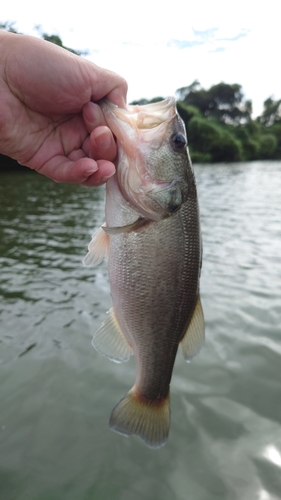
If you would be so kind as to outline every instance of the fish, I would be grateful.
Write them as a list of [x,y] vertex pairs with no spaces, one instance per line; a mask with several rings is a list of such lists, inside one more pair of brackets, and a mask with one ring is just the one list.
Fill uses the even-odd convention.
[[144,105],[129,105],[123,109],[106,100],[99,102],[106,121],[116,138],[118,150],[116,162],[116,173],[106,182],[105,222],[94,234],[83,262],[86,266],[98,264],[107,256],[112,305],[107,318],[95,334],[92,342],[97,352],[118,363],[128,361],[132,354],[135,358],[136,376],[134,385],[112,411],[108,425],[114,430],[126,436],[137,435],[151,448],[159,448],[167,442],[170,426],[170,385],[175,358],[180,344],[185,360],[190,361],[199,351],[205,339],[204,317],[200,297],[200,277],[202,262],[202,245],[198,201],[194,172],[188,150],[185,126],[178,113],[174,96],[162,101]]

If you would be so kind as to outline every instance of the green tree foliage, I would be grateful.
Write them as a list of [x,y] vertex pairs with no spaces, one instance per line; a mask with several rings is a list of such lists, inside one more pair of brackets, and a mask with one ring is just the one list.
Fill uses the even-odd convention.
[[242,102],[244,98],[241,85],[237,84],[227,84],[222,82],[213,86],[207,90],[201,87],[197,79],[191,85],[177,90],[178,99],[184,103],[184,104],[194,106],[200,110],[205,117],[215,119],[225,123],[234,124],[246,123],[250,120],[252,109],[252,105],[251,101]]
[[235,138],[236,137],[226,129],[222,127],[218,124],[199,117],[194,116],[188,124],[187,129],[192,157],[194,158],[200,159],[199,153],[204,155],[201,160],[210,158],[214,162],[225,162],[242,161],[242,147],[240,141]]
[[270,132],[273,134],[277,141],[277,145],[275,150],[272,156],[273,159],[281,159],[281,124],[280,122],[275,124],[270,127]]
[[179,101],[178,100],[177,105],[178,112],[181,117],[185,123],[187,125],[192,118],[197,116],[198,117],[202,116],[199,110],[199,109],[194,106],[190,106],[185,104],[181,101]]
[[0,29],[13,33],[18,33],[18,32],[14,27],[15,22],[8,22],[8,21],[4,23],[0,23]]
[[[77,55],[87,55],[88,51],[78,51],[63,45],[61,38],[57,35],[48,35],[47,33],[43,32],[41,26],[37,25],[35,28],[42,39],[46,40],[59,46]],[[6,21],[8,22],[0,23],[0,29],[13,33],[18,34],[22,34],[14,27],[15,23],[16,22]]]
[[258,140],[249,130],[249,126],[236,126],[231,128],[232,133],[240,142],[242,149],[242,160],[246,161],[247,160],[254,160],[259,158],[259,144]]
[[272,97],[270,97],[264,101],[264,109],[262,114],[259,118],[259,121],[267,126],[270,126],[277,123],[281,123],[281,99],[276,101],[274,101]]
[[250,100],[244,100],[241,84],[227,84],[222,82],[207,89],[202,88],[199,82],[196,80],[190,85],[177,90],[178,106],[179,113],[185,122],[188,134],[190,148],[193,161],[207,162],[234,161],[248,161],[262,159],[281,159],[281,100],[275,100],[268,98],[264,103],[264,109],[262,115],[256,119],[252,120],[252,104]]
[[68,47],[64,46],[61,39],[58,35],[49,35],[46,33],[42,33],[42,35],[41,35],[43,39],[59,46],[77,55],[87,55],[88,52],[86,51],[78,51]]
[[159,102],[163,100],[164,98],[165,97],[157,96],[159,97],[155,97],[150,100],[146,99],[147,98],[142,98],[138,100],[135,100],[130,103],[132,105],[144,105]]
[[[191,85],[178,89],[176,93],[178,111],[186,126],[191,156],[193,161],[202,163],[244,161],[271,159],[281,159],[281,100],[275,101],[269,97],[264,103],[264,109],[262,115],[256,119],[252,120],[252,101],[244,100],[241,85],[221,83],[205,90],[196,79]],[[130,103],[136,105],[143,105],[162,100],[162,97],[157,97],[150,100],[144,98]]]
[[268,133],[269,134],[261,134],[259,140],[259,157],[262,159],[271,159],[273,156],[278,144],[277,138],[272,134]]

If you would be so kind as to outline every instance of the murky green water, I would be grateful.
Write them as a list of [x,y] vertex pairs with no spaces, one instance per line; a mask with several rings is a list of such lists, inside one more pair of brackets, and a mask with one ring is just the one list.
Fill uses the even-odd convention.
[[110,304],[106,265],[84,269],[81,263],[93,230],[103,221],[104,189],[87,189],[77,186],[58,185],[38,175],[0,174],[0,496],[1,500],[171,500],[275,500],[281,497],[281,163],[266,162],[250,164],[197,166],[196,171],[201,210],[204,247],[204,260],[201,284],[207,331],[206,343],[198,357],[186,365],[179,352],[172,381],[172,423],[168,444],[159,450],[150,450],[136,437],[128,439],[108,430],[107,420],[113,407],[134,382],[134,360],[122,365],[112,363],[96,353],[91,344],[92,333],[100,325]]

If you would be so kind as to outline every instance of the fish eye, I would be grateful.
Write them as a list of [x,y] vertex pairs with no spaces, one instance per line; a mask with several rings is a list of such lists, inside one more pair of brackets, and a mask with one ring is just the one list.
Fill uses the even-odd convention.
[[186,147],[187,143],[186,139],[184,135],[180,133],[177,133],[173,135],[171,139],[172,146],[174,150],[178,151],[182,150]]

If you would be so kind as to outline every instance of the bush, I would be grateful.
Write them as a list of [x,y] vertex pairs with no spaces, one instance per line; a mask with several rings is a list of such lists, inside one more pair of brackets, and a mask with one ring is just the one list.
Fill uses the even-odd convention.
[[249,161],[253,160],[258,159],[259,155],[259,145],[258,141],[251,137],[249,132],[248,127],[242,126],[238,126],[236,127],[232,127],[231,131],[240,142],[242,149],[242,159],[245,161]]
[[212,162],[212,158],[211,154],[207,153],[201,153],[197,151],[193,151],[192,148],[189,148],[191,160],[192,160],[192,163],[210,163]]
[[183,120],[186,126],[187,126],[188,122],[195,116],[200,117],[201,114],[199,110],[194,106],[184,104],[182,101],[177,101],[177,109],[179,114]]
[[193,158],[195,158],[197,153],[205,155],[207,154],[211,156],[211,161],[216,162],[223,162],[242,161],[242,147],[240,141],[237,139],[230,133],[216,123],[207,120],[203,118],[193,117],[188,124],[188,135],[191,148],[193,152]]
[[278,145],[278,141],[274,134],[264,134],[260,136],[259,145],[259,155],[261,159],[271,159]]

